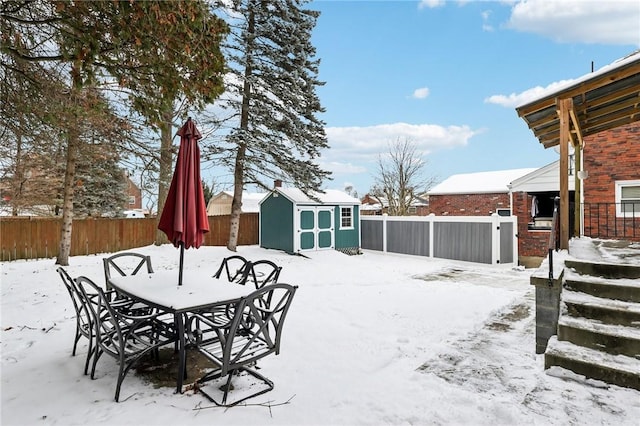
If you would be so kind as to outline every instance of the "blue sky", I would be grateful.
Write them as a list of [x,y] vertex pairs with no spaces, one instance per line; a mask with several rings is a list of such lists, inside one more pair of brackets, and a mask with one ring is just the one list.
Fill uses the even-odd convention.
[[333,172],[333,180],[326,183],[326,188],[341,189],[350,184],[363,197],[373,184],[379,154],[389,151],[388,144],[399,138],[411,138],[427,162],[425,174],[442,180],[453,174],[543,166],[559,158],[553,150],[544,150],[514,109],[541,89],[565,80],[578,78],[591,71],[592,61],[596,70],[640,48],[640,1],[539,0],[517,1],[360,1],[314,0],[308,7],[322,12],[312,37],[320,63],[320,79],[327,84],[317,90],[326,112],[321,117],[326,123],[330,148],[322,153],[321,165]]

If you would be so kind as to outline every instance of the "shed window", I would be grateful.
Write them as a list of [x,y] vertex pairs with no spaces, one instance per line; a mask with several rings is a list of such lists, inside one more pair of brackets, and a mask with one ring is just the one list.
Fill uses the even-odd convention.
[[129,199],[129,205],[135,205],[136,203],[136,197],[134,196],[130,196]]
[[616,182],[616,215],[619,217],[640,217],[640,180],[635,180],[633,181],[620,181]]
[[341,207],[340,210],[340,229],[352,229],[353,227],[353,207]]

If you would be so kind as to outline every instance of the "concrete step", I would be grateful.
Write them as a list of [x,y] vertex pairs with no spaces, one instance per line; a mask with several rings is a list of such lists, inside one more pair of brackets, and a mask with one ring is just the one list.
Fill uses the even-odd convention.
[[598,320],[603,323],[635,327],[640,327],[640,304],[636,303],[597,297],[584,293],[563,289],[561,297],[561,310],[571,316]]
[[545,369],[555,366],[565,368],[583,376],[619,386],[640,390],[640,360],[622,355],[614,355],[581,346],[565,341],[559,341],[555,335],[549,339],[545,356]]
[[565,270],[565,280],[564,287],[569,289],[586,293],[599,297],[626,301],[631,302],[640,303],[640,280],[626,278],[618,279],[614,279],[581,275],[572,270]]
[[566,259],[565,262],[566,267],[574,270],[581,275],[587,275],[605,278],[617,279],[621,278],[634,279],[640,278],[640,266],[633,264],[626,264],[586,261],[570,259]]
[[558,326],[558,340],[563,341],[567,341],[577,345],[606,352],[613,355],[625,355],[640,360],[640,327],[624,326],[618,325],[604,324],[596,320],[592,320],[583,318],[577,318],[564,315],[559,319]]

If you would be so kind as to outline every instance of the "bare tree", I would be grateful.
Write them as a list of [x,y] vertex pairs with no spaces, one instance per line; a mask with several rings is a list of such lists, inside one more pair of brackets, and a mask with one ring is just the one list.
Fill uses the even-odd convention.
[[409,207],[418,199],[419,195],[427,191],[436,183],[436,177],[424,175],[427,162],[421,158],[415,144],[409,138],[399,139],[389,144],[389,153],[379,154],[377,175],[375,176],[374,185],[370,191],[370,195],[377,199],[383,207],[388,202],[388,214],[395,216],[404,216],[409,214]]

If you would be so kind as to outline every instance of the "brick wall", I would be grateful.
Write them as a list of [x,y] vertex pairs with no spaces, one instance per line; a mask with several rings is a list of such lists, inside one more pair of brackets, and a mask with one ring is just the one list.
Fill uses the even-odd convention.
[[615,203],[615,190],[614,183],[618,180],[640,180],[640,124],[631,125],[623,126],[610,131],[599,133],[585,138],[584,157],[584,168],[589,174],[584,186],[585,203],[595,203],[602,202]]
[[[635,123],[630,125],[622,126],[612,130],[585,137],[584,156],[584,168],[588,173],[588,178],[584,181],[584,201],[587,205],[585,209],[585,235],[594,235],[598,234],[604,237],[615,234],[628,236],[634,234],[633,223],[627,219],[626,225],[620,217],[615,224],[615,205],[597,206],[593,203],[615,203],[615,182],[625,180],[640,180],[640,123]],[[636,236],[639,230],[635,229]],[[635,226],[639,224],[636,219]],[[623,232],[625,225],[627,229]]]
[[531,220],[529,207],[532,202],[532,196],[524,192],[517,192],[512,194],[513,201],[512,214],[518,217],[518,253],[519,257],[545,257],[548,253],[548,244],[550,235],[550,231],[529,231],[528,224]]
[[429,210],[436,215],[467,216],[484,216],[494,214],[498,208],[510,208],[510,202],[508,193],[488,193],[484,194],[462,194],[440,195],[431,195],[429,198]]

